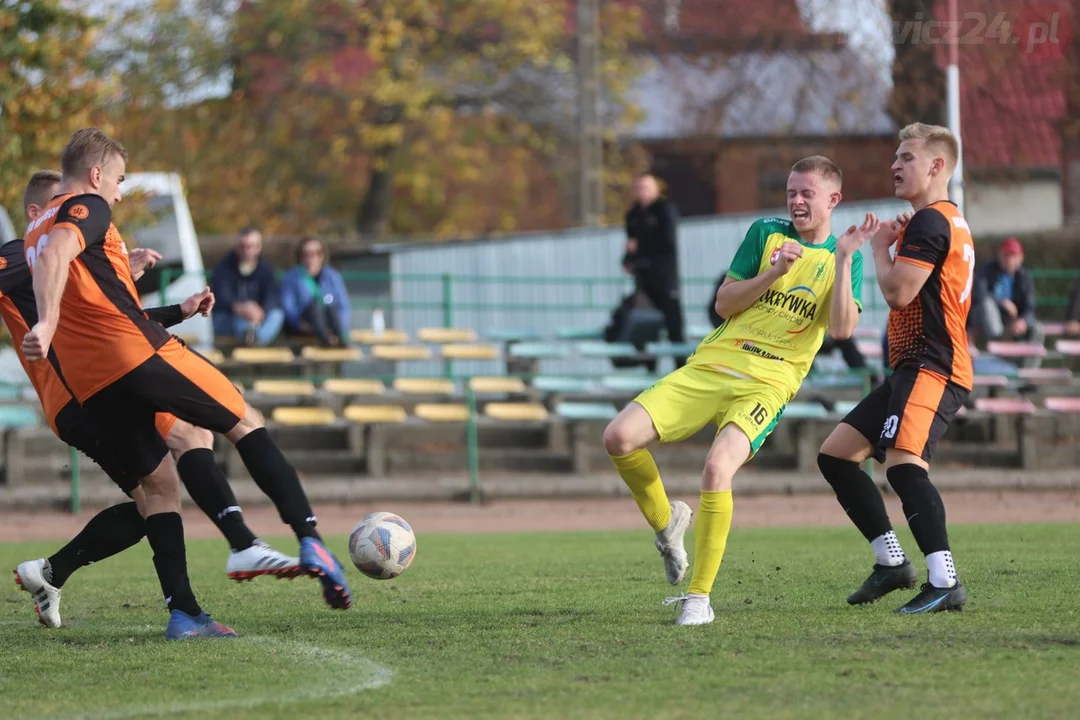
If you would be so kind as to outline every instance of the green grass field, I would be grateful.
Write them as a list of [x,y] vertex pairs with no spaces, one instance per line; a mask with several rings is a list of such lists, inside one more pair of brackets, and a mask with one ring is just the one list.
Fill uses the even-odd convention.
[[[953,548],[971,599],[964,613],[901,618],[890,613],[915,592],[896,593],[874,607],[849,608],[843,599],[869,572],[870,550],[852,529],[735,530],[712,600],[718,617],[710,627],[677,628],[661,601],[672,592],[647,532],[522,535],[420,536],[417,560],[404,577],[383,583],[350,573],[355,605],[344,614],[325,608],[311,579],[234,584],[224,577],[225,544],[220,541],[191,541],[188,562],[203,606],[243,635],[239,641],[164,642],[165,617],[147,545],[76,573],[63,590],[64,629],[48,631],[35,625],[31,599],[11,582],[0,593],[0,699],[5,717],[141,717],[162,714],[208,718],[363,717],[387,711],[411,718],[544,717],[771,717],[1070,717],[1080,705],[1079,529],[1074,524],[954,528]],[[47,553],[53,544],[0,545],[0,568]],[[900,535],[909,554],[917,551],[909,534]],[[345,539],[335,537],[332,547],[341,553]]]

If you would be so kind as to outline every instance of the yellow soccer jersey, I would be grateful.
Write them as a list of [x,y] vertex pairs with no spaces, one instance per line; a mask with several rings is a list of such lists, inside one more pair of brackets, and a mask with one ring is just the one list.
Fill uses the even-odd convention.
[[[728,275],[737,280],[746,280],[763,272],[775,261],[782,243],[792,241],[802,244],[803,254],[786,274],[775,281],[752,306],[730,318],[703,340],[689,360],[689,364],[718,366],[783,388],[795,395],[822,343],[829,324],[832,293],[835,277],[835,236],[831,235],[824,244],[814,245],[803,242],[790,220],[771,218],[756,221],[748,231],[728,270]],[[862,256],[858,251],[852,259],[850,280],[855,301],[861,312]]]

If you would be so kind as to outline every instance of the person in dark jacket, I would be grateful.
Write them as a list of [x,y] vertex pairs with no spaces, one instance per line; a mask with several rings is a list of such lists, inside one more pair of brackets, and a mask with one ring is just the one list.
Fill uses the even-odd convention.
[[[634,275],[636,288],[647,297],[664,315],[669,341],[675,343],[684,342],[684,320],[681,306],[677,256],[677,229],[679,218],[677,209],[671,201],[661,196],[656,178],[647,174],[637,178],[634,187],[636,201],[624,218],[627,240],[623,263],[625,268]],[[675,358],[677,368],[685,364],[685,358]]]
[[1074,337],[1080,335],[1080,278],[1074,284],[1070,294],[1065,320],[1065,326],[1064,330],[1066,335]]
[[1041,343],[1044,337],[1042,329],[1036,319],[1036,301],[1034,279],[1030,271],[1023,266],[1024,257],[1022,244],[1014,237],[1010,237],[1001,244],[996,258],[987,262],[978,272],[975,281],[972,306],[975,327],[985,340],[1016,340]]
[[317,237],[304,237],[297,248],[297,265],[283,276],[281,286],[281,304],[285,315],[286,331],[291,335],[316,335],[323,346],[348,345],[350,310],[346,286],[340,273],[328,265],[327,249]]
[[220,261],[213,271],[212,288],[216,298],[216,306],[212,316],[216,336],[230,336],[245,344],[265,346],[273,342],[281,331],[285,315],[280,307],[279,292],[273,269],[261,256],[262,246],[262,235],[256,228],[247,227],[240,231],[233,250]]

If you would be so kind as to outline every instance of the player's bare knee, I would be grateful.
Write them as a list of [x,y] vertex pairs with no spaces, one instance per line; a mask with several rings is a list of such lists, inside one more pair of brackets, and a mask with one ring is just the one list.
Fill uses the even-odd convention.
[[635,403],[629,403],[605,429],[603,439],[605,449],[610,456],[615,457],[623,456],[645,447],[658,438],[658,434],[654,426],[651,416],[642,406]]
[[213,447],[213,435],[210,431],[182,421],[176,421],[173,426],[166,440],[168,446],[172,452],[174,458],[178,458],[190,450],[199,449],[209,449]]
[[868,440],[853,427],[842,422],[830,434],[823,443],[818,454],[854,462],[861,463],[871,457],[873,450]]
[[250,433],[265,426],[263,415],[249,404],[245,404],[245,414],[235,426],[226,434],[226,438],[234,445]]
[[144,516],[167,512],[179,512],[181,503],[180,481],[171,457],[166,457],[154,472],[140,480],[140,485],[145,495],[145,505]]

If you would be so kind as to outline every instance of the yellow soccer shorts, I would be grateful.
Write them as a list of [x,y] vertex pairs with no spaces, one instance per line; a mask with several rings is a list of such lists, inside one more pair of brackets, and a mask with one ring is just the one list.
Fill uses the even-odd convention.
[[738,377],[706,365],[687,365],[667,375],[634,398],[649,414],[662,442],[671,443],[689,438],[711,422],[715,422],[718,432],[730,422],[740,428],[750,440],[752,456],[756,453],[776,425],[789,399],[787,391],[754,379]]

